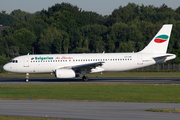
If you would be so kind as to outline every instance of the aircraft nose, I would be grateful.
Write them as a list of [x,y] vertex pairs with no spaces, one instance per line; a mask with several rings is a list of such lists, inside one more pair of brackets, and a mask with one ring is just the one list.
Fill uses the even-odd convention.
[[5,64],[3,67],[4,70],[7,71],[8,71],[9,66],[8,68],[8,66],[10,65]]

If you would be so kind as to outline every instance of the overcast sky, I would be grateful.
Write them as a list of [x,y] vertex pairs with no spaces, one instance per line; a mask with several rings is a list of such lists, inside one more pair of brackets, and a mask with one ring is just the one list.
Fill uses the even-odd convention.
[[37,11],[41,11],[44,8],[46,10],[53,5],[57,4],[55,3],[61,3],[63,2],[68,3],[66,2],[73,4],[71,5],[76,5],[80,8],[82,8],[82,10],[89,11],[97,12],[98,14],[107,15],[111,14],[112,13],[114,9],[118,9],[120,5],[121,6],[126,6],[129,2],[132,3],[132,2],[139,5],[145,4],[143,5],[152,5],[156,7],[160,7],[164,2],[168,7],[170,7],[173,9],[175,9],[179,7],[180,5],[180,0],[0,0],[0,11],[4,10],[7,13],[12,13],[10,12],[16,9],[20,9],[27,12],[33,13]]

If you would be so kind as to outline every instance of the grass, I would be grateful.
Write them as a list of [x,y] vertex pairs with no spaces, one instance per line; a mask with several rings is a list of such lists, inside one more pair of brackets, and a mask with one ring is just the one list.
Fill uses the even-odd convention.
[[159,84],[161,85],[155,84],[131,84],[109,83],[85,83],[87,84],[79,83],[67,83],[63,84],[40,84],[36,85],[32,84],[22,85],[21,84],[17,85],[0,85],[0,99],[5,99],[24,100],[28,100],[32,97],[32,100],[57,100],[78,101],[100,101],[121,102],[151,102],[166,103],[170,102],[171,99],[173,103],[180,103],[180,85],[174,84]]
[[71,120],[69,119],[57,119],[47,118],[33,117],[24,117],[10,116],[0,116],[0,120]]
[[[103,74],[99,73],[91,74],[87,74],[87,75],[89,78],[94,77],[92,78],[104,77],[109,78],[107,77],[114,78],[112,77],[117,78],[119,77],[124,78],[180,78],[180,72],[104,72]],[[6,73],[0,73],[0,77],[25,77],[25,74],[19,74],[4,72]],[[30,77],[55,77],[53,73],[52,75],[50,74],[30,74]]]
[[172,109],[147,109],[146,111],[156,112],[160,112],[173,113],[180,113],[180,109],[174,109],[176,110]]

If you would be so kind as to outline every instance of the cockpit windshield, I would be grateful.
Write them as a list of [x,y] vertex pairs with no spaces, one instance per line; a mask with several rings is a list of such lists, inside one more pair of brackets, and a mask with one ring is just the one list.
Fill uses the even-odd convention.
[[18,63],[18,60],[11,60],[10,63]]

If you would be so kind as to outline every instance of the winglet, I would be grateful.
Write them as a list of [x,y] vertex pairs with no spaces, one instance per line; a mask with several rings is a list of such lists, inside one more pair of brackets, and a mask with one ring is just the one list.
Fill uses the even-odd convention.
[[161,29],[159,31],[150,42],[142,51],[139,52],[141,53],[166,53],[167,51],[167,49],[169,41],[172,28],[173,25],[171,24],[166,24],[164,25],[163,25]]

